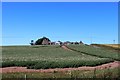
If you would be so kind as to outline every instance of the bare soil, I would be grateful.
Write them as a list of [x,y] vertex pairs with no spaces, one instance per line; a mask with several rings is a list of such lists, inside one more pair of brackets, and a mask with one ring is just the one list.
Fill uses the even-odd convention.
[[0,68],[0,73],[7,73],[20,72],[45,72],[43,73],[48,72],[52,72],[56,71],[61,72],[67,71],[78,70],[92,70],[97,69],[98,70],[110,68],[116,68],[120,67],[120,61],[115,61],[110,63],[109,63],[98,66],[92,67],[86,66],[75,68],[62,68],[48,69],[36,69],[38,70],[34,69],[27,69],[27,67],[10,67]]
[[69,51],[73,51],[72,50],[63,45],[62,48]]

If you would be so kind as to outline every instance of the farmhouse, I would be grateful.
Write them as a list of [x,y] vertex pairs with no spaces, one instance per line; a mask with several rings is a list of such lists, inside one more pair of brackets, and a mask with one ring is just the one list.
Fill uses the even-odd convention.
[[50,46],[51,45],[55,45],[55,42],[51,42]]
[[65,43],[64,41],[64,45],[70,45],[72,43],[70,41],[66,41]]
[[32,39],[30,44],[33,45],[61,45],[59,46],[63,45],[67,45],[74,44],[72,45],[84,44],[81,40],[80,42],[75,41],[77,42],[72,42],[68,41],[64,42],[59,41],[53,42],[48,38],[46,37],[45,37],[38,39],[34,44],[34,41]]
[[51,45],[51,41],[50,41],[47,39],[43,39],[42,44],[43,45]]
[[57,41],[56,40],[55,45],[60,45],[60,43],[61,42]]

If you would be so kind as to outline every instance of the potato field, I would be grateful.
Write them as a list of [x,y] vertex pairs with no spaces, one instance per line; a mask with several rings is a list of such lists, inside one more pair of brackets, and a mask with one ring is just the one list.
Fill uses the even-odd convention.
[[[75,50],[72,51],[66,50],[59,46],[49,46],[45,45],[47,46],[3,46],[2,49],[2,67],[20,66],[25,67],[32,69],[40,69],[57,68],[67,68],[72,67],[89,66],[94,66],[99,65],[105,63],[111,62],[115,60],[119,60],[118,55],[116,52],[111,52],[107,50],[103,50],[98,48],[93,47],[84,45],[70,45],[66,47],[70,48]],[[73,51],[76,50],[78,51]]]

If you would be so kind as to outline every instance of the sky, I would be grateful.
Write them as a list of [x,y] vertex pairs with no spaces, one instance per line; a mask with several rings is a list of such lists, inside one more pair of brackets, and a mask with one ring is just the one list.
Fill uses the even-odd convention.
[[114,39],[116,44],[118,41],[118,3],[116,2],[3,2],[2,5],[2,45],[29,45],[30,41],[32,40],[36,41],[38,39],[43,37],[43,36],[47,37],[52,41],[59,41],[57,40],[64,41],[82,41],[87,44],[95,43],[102,44],[112,44]]
[[3,2],[118,2],[120,0],[0,0]]

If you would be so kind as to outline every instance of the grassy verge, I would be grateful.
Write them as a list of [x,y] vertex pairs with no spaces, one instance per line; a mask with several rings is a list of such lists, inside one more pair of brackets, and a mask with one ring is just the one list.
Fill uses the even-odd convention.
[[102,79],[109,78],[119,78],[119,72],[118,72],[120,69],[120,68],[113,68],[115,69],[110,69],[96,70],[86,70],[74,71],[76,70],[73,71],[59,72],[56,71],[47,73],[43,73],[39,72],[40,73],[36,72],[28,73],[22,73],[24,72],[20,73],[21,72],[13,73],[3,73],[2,75],[3,79],[2,80],[6,79],[7,78],[11,79],[14,78],[24,78],[22,79],[27,78],[29,78],[29,80],[33,78],[65,78],[63,79],[68,78],[73,78],[71,79],[80,78],[104,78]]

